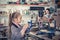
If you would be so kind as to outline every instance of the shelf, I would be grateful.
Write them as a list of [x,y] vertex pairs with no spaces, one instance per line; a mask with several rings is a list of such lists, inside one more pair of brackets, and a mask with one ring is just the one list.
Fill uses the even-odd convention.
[[1,38],[9,38],[7,37],[0,37]]
[[25,5],[19,4],[0,4],[0,6],[12,5],[15,6],[13,5],[17,6],[15,5],[20,6],[46,6],[44,5],[48,6],[51,4],[40,4],[36,5],[24,4]]

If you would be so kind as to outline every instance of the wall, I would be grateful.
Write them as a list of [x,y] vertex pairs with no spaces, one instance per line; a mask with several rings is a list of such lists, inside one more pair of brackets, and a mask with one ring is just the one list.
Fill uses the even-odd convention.
[[[9,14],[9,10],[12,13],[16,11],[20,12],[22,14],[23,18],[22,18],[22,22],[27,23],[27,21],[31,20],[31,15],[29,16],[29,15],[26,15],[24,13],[27,12],[25,10],[29,11],[30,8],[30,6],[27,5],[13,5],[12,3],[11,5],[2,5],[2,6],[0,5],[0,11],[6,11]],[[44,6],[45,7],[45,9],[51,7],[51,6]],[[38,14],[38,12],[36,10],[35,13],[37,13]],[[53,8],[54,6],[52,6]],[[32,14],[30,13],[30,14]],[[35,19],[35,18],[34,19]]]

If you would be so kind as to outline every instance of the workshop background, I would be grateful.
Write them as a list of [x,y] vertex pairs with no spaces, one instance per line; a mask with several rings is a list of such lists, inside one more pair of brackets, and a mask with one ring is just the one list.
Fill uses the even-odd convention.
[[[60,0],[0,0],[0,40],[11,40],[11,15],[12,13],[18,11],[16,12],[20,12],[22,16],[22,20],[21,24],[22,26],[27,23],[29,24],[29,29],[27,31],[25,38],[27,40],[60,40]],[[54,19],[52,23],[47,22],[46,19],[43,18],[44,12],[47,8],[49,8],[51,13],[52,15],[53,13],[53,17]],[[38,21],[37,18],[38,20],[38,15],[42,20],[42,17],[44,21],[42,22],[43,21]],[[49,28],[52,27],[52,29]],[[38,23],[39,23],[39,24],[38,25]],[[48,26],[48,27],[47,28],[47,26]],[[17,38],[17,40],[18,40],[18,39]]]

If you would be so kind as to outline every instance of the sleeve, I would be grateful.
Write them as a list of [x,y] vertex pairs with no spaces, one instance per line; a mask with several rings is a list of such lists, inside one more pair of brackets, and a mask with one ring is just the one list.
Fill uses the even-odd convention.
[[23,37],[20,32],[22,30],[17,30],[17,27],[16,29],[13,25],[11,28],[11,30],[13,37],[18,38],[22,38]]

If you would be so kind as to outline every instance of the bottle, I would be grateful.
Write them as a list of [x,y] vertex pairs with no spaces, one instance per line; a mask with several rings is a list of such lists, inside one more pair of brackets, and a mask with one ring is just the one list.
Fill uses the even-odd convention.
[[38,23],[39,31],[42,27],[43,29],[43,24],[41,19],[40,18]]
[[29,20],[28,23],[29,27],[26,32],[28,33],[28,31],[29,33],[32,27],[32,20]]

